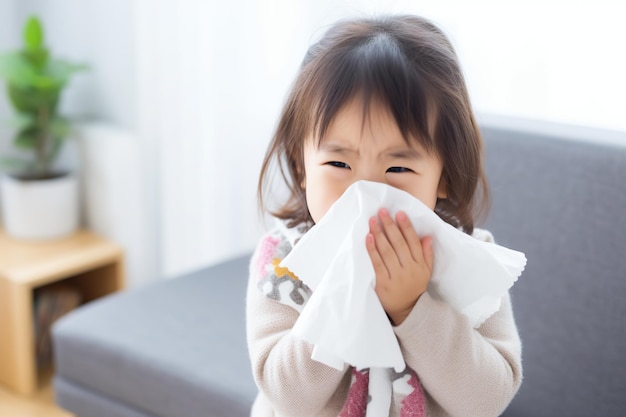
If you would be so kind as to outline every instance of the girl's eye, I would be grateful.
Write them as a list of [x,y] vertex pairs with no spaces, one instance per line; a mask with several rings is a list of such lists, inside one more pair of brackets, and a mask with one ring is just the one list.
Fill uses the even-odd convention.
[[343,162],[337,161],[329,161],[331,162],[327,162],[327,164],[338,168],[350,169],[350,166],[347,164]]
[[412,169],[404,167],[391,167],[387,169],[387,172],[394,173],[415,172]]

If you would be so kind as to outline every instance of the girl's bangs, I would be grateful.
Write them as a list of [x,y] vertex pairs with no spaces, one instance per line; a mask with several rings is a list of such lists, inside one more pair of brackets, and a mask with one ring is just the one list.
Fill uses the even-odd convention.
[[358,45],[350,45],[345,48],[330,48],[337,51],[313,59],[308,63],[317,66],[310,86],[311,108],[315,110],[310,114],[312,126],[318,141],[323,138],[330,123],[339,110],[353,98],[358,97],[363,101],[363,122],[368,119],[371,101],[376,101],[388,109],[407,142],[413,139],[419,141],[428,151],[436,148],[430,132],[433,126],[429,126],[429,109],[434,110],[433,98],[428,96],[426,83],[415,69],[415,63],[410,62],[398,43],[390,36],[384,33],[379,33],[359,40]]

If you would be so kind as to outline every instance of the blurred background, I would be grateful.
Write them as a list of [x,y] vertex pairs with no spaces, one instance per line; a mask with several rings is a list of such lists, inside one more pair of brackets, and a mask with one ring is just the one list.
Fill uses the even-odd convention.
[[[41,17],[50,51],[57,56],[89,64],[90,70],[73,78],[63,98],[61,112],[79,124],[63,156],[63,163],[82,172],[84,224],[121,244],[126,252],[127,281],[130,287],[177,276],[252,250],[265,227],[256,205],[257,177],[263,155],[273,131],[283,102],[306,49],[337,18],[399,12],[418,13],[436,22],[450,37],[458,52],[476,112],[482,117],[491,115],[579,129],[626,131],[626,2],[620,0],[520,1],[406,0],[402,1],[260,0],[217,1],[205,0],[0,0],[0,51],[17,48],[21,42],[21,27],[31,13]],[[12,129],[0,122],[0,153],[10,152]],[[0,97],[0,121],[12,113],[4,93]]]

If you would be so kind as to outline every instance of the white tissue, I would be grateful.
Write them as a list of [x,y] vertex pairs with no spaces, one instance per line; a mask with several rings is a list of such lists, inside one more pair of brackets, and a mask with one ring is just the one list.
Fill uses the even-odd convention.
[[472,326],[478,327],[499,308],[500,299],[519,277],[527,263],[523,253],[476,239],[446,223],[420,201],[408,193],[384,184],[366,181],[358,181],[350,186],[318,223],[305,234],[281,263],[300,278],[313,292],[292,330],[295,335],[314,345],[313,359],[342,370],[345,362],[357,368],[391,367],[400,373],[405,366],[397,339],[375,292],[375,275],[365,244],[365,237],[369,231],[368,220],[384,206],[394,218],[397,211],[406,211],[419,237],[431,236],[434,255],[433,273],[427,291],[434,298],[443,299],[468,318]]

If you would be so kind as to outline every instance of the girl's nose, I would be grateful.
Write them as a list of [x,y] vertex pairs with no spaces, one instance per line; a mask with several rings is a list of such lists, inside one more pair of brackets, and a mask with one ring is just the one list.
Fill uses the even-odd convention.
[[358,179],[363,180],[382,183],[386,183],[386,179],[384,173],[385,172],[378,172],[378,170],[367,168],[368,169],[364,169]]

